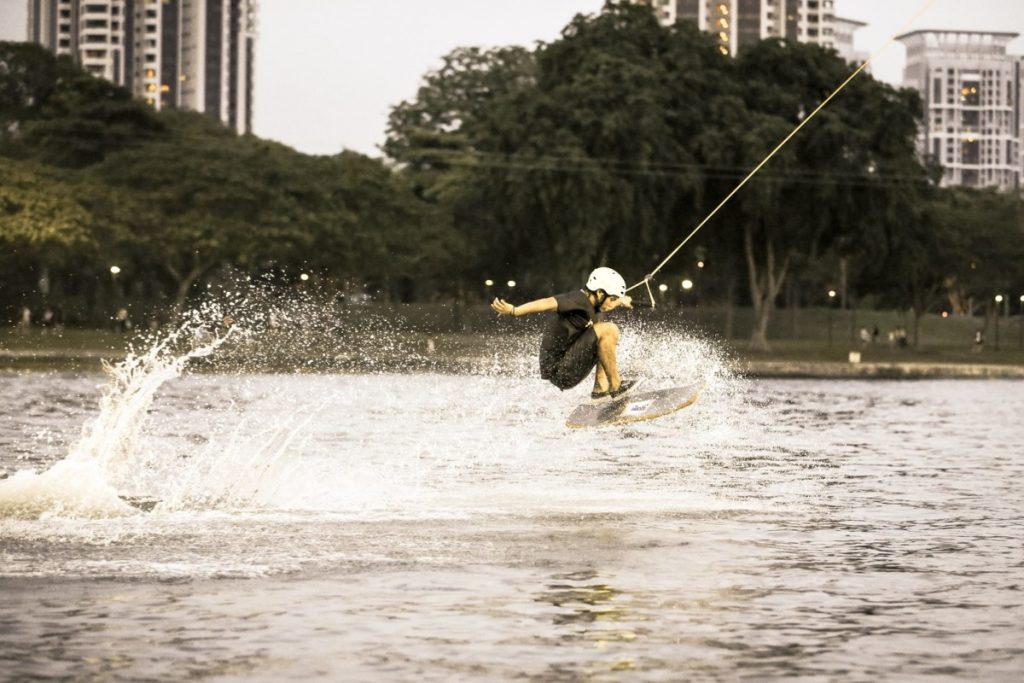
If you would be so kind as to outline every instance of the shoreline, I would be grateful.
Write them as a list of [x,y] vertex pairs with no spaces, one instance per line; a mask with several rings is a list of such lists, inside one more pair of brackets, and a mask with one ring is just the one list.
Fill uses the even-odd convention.
[[[1014,364],[919,362],[866,362],[856,363],[814,360],[759,360],[737,359],[730,363],[731,368],[742,376],[754,379],[903,379],[908,380],[931,379],[1024,379],[1024,365]],[[100,370],[103,361],[115,363],[126,357],[126,352],[109,350],[78,350],[73,352],[55,349],[0,349],[0,371]],[[456,369],[460,366],[471,365],[475,359],[457,356],[450,364]],[[354,366],[342,371],[358,371]]]
[[821,361],[739,361],[732,366],[747,377],[762,379],[978,379],[1024,379],[1024,366],[1014,365],[919,362],[895,362],[858,363]]

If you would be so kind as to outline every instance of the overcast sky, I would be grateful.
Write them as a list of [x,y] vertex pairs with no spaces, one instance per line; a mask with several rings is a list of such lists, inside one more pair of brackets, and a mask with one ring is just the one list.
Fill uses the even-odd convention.
[[[273,138],[309,153],[333,154],[345,147],[376,156],[383,140],[388,111],[396,102],[413,97],[423,73],[439,65],[439,57],[458,46],[532,45],[536,41],[552,41],[574,14],[598,12],[604,0],[387,0],[259,0],[254,129],[259,136]],[[1009,31],[1024,33],[1024,0],[938,0],[909,30],[924,28]],[[836,0],[837,15],[869,23],[857,33],[857,48],[872,53],[920,7],[925,0]],[[25,39],[26,0],[0,0],[0,39]],[[904,52],[898,42],[878,57],[873,71],[876,77],[894,84],[901,83]],[[1011,44],[1011,52],[1024,53],[1023,37]]]

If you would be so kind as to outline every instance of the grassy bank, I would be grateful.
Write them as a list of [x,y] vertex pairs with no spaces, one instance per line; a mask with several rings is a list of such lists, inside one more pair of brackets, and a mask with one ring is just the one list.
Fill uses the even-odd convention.
[[[861,366],[946,365],[979,366],[1024,366],[1024,350],[1015,345],[995,350],[991,344],[979,352],[958,339],[958,343],[931,343],[919,349],[893,347],[886,343],[864,345],[834,335],[831,343],[825,338],[772,340],[772,351],[767,353],[751,352],[745,339],[734,339],[722,342],[726,356],[735,360],[736,366],[755,375],[786,376],[779,368],[800,364],[801,370],[789,374],[820,374],[824,376],[845,376],[849,352],[854,351],[861,353]],[[102,359],[117,360],[123,356],[134,335],[107,331],[66,329],[60,332],[31,330],[26,333],[11,329],[0,330],[0,367],[19,370],[80,370],[99,369]],[[456,367],[462,360],[479,358],[493,348],[493,338],[520,339],[523,344],[534,345],[539,331],[535,326],[497,326],[489,319],[474,332],[399,330],[404,344],[393,352],[450,360]],[[306,365],[302,359],[292,359],[287,354],[287,345],[284,351],[267,364],[268,369],[283,370]],[[348,349],[349,363],[340,367],[358,368],[358,349]],[[320,355],[331,355],[347,346],[339,340],[338,345],[320,349]],[[715,334],[700,332],[714,338]],[[692,331],[694,325],[684,325]]]

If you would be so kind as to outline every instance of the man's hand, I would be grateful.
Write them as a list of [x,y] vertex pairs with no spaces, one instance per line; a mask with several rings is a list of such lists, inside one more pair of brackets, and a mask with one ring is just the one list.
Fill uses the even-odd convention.
[[516,307],[502,299],[496,298],[491,303],[491,308],[500,316],[504,315],[509,316],[513,316]]

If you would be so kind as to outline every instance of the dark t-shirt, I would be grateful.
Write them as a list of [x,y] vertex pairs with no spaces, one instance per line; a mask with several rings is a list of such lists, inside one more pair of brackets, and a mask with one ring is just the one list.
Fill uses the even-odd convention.
[[581,289],[553,296],[557,303],[557,313],[552,318],[542,337],[540,352],[540,365],[543,377],[545,369],[558,363],[581,333],[587,330],[590,322],[598,322],[604,317],[590,302],[586,293]]

